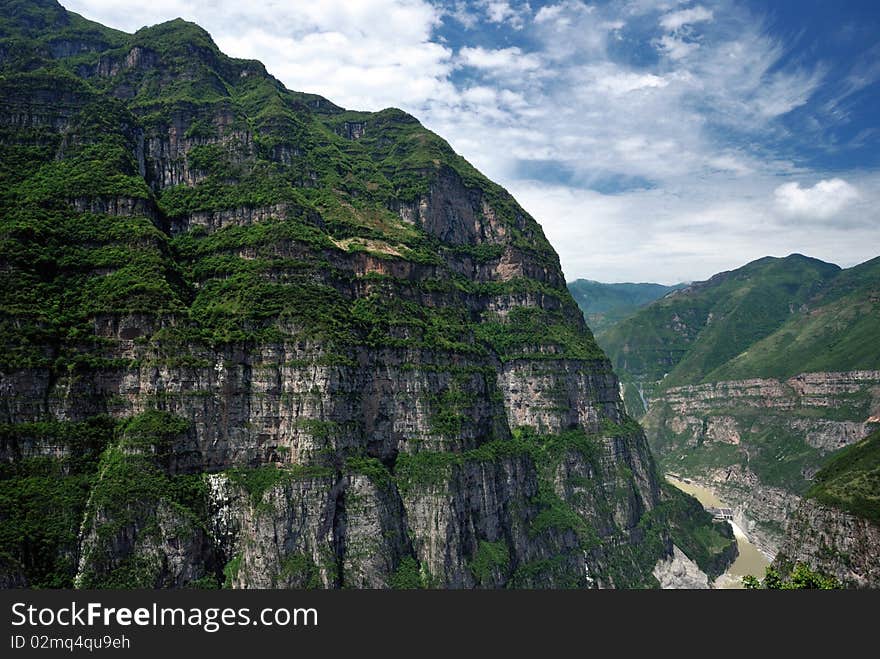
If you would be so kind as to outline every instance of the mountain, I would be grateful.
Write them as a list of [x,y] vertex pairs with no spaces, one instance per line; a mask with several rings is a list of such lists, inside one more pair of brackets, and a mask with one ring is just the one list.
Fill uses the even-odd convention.
[[757,342],[710,374],[711,379],[740,379],[746,377],[790,377],[802,372],[880,368],[880,353],[876,345],[880,332],[880,314],[877,309],[880,298],[880,256],[862,264],[842,271],[821,291],[810,300],[806,312],[793,315],[774,332],[762,340]]
[[651,283],[615,283],[607,284],[585,279],[579,279],[567,284],[569,291],[582,311],[589,326],[594,333],[598,334],[633,314],[637,309],[685,285],[681,284],[673,286],[667,286]]
[[775,554],[783,540],[787,520],[797,511],[817,472],[835,452],[867,436],[880,422],[880,291],[880,258],[846,270],[796,254],[783,259],[765,258],[675,292],[647,306],[598,337],[624,381],[626,408],[642,416],[651,447],[662,468],[710,485],[736,509],[739,523],[768,554]]
[[770,335],[802,307],[841,270],[838,266],[799,255],[783,258],[766,257],[729,272],[725,272],[677,291],[641,310],[637,314],[608,330],[601,339],[615,367],[635,380],[663,381],[663,387],[712,381],[712,372],[756,342]]
[[623,411],[615,374],[566,288],[557,256],[538,225],[505,190],[487,179],[413,117],[399,110],[350,112],[317,95],[289,91],[257,62],[226,57],[202,28],[179,19],[126,34],[91,23],[50,1],[0,3],[0,278],[0,585],[32,587],[455,587],[520,587],[657,586],[689,560],[689,574],[724,570],[734,540],[727,529],[692,511],[693,500],[661,487],[643,432]]
[[880,587],[880,561],[876,560],[880,552],[880,431],[875,431],[870,436],[838,452],[828,462],[814,477],[814,483],[806,494],[805,499],[787,526],[783,544],[775,563],[783,571],[801,561],[836,578],[844,584],[872,588]]

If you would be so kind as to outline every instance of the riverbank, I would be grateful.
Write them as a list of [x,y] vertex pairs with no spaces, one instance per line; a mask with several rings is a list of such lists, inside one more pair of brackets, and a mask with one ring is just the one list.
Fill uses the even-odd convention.
[[[770,559],[753,544],[741,527],[732,520],[728,520],[733,529],[739,552],[739,556],[726,572],[718,577],[713,584],[714,588],[727,589],[735,589],[742,588],[742,577],[750,574],[759,577],[763,577],[766,566],[770,564]],[[671,475],[667,474],[666,479],[669,483],[681,490],[695,497],[704,507],[725,508],[730,507],[724,502],[710,489],[692,482],[682,480]]]

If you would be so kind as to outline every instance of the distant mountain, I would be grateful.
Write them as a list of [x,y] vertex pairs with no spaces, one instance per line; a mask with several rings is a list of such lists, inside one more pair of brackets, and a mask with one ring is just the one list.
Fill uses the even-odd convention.
[[585,279],[579,279],[566,285],[582,311],[587,322],[595,334],[607,330],[620,321],[631,316],[641,307],[662,297],[671,291],[683,288],[685,284],[669,286],[653,283],[606,283]]
[[841,271],[838,266],[796,254],[783,258],[765,257],[735,270],[718,274],[706,281],[695,283],[657,301],[598,336],[600,345],[605,349],[622,378],[646,382],[663,381],[663,388],[707,381],[711,373],[778,329],[795,315],[807,309],[807,304]]
[[794,314],[774,332],[713,371],[706,379],[719,380],[752,377],[788,377],[807,371],[837,371],[880,367],[880,256],[855,267],[840,272],[827,286],[820,290],[801,312]]

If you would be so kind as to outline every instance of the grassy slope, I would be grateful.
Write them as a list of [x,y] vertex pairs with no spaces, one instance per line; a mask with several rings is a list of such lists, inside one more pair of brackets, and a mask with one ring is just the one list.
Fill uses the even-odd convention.
[[746,351],[709,374],[708,380],[739,379],[749,377],[789,377],[802,372],[823,371],[841,371],[859,369],[880,369],[880,285],[880,257],[843,271],[811,302],[809,311],[795,315],[771,335],[749,347]]
[[840,271],[837,266],[798,255],[783,258],[764,258],[690,287],[655,302],[600,336],[600,344],[604,346],[616,367],[632,378],[653,381],[664,379],[663,387],[702,382],[713,371],[780,327]]
[[[703,382],[760,377],[786,378],[804,372],[880,368],[880,346],[876,339],[880,334],[880,259],[874,259],[836,275],[772,333],[748,347],[740,354],[703,376]],[[672,412],[662,401],[655,405],[645,421],[652,448],[662,468],[696,475],[710,469],[742,465],[757,474],[763,484],[778,487],[797,494],[807,494],[812,482],[804,477],[826,462],[828,454],[804,442],[804,432],[792,426],[799,423],[809,426],[823,420],[861,423],[873,412],[871,392],[863,391],[850,394],[837,393],[833,408],[797,408],[780,412],[740,406],[737,401],[719,400],[702,417],[735,417],[741,436],[739,446],[699,439],[695,446],[689,429],[677,435],[669,422]],[[829,493],[834,487],[815,486],[816,497],[833,503],[836,499]],[[870,475],[862,474],[859,481],[863,486],[870,481]]]

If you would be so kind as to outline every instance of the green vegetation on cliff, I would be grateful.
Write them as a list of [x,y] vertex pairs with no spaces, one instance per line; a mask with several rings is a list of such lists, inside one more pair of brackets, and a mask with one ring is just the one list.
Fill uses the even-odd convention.
[[805,496],[826,505],[842,509],[852,514],[880,524],[880,429],[859,442],[837,452],[814,477],[814,482]]
[[783,259],[765,258],[682,289],[637,311],[634,315],[596,336],[625,381],[642,383],[652,394],[675,386],[752,378],[786,378],[805,372],[880,369],[880,349],[874,339],[880,331],[880,257],[846,270],[795,254]]
[[785,378],[805,372],[880,369],[880,349],[876,340],[880,333],[880,257],[842,271],[818,294],[807,303],[806,309],[790,318],[768,337],[751,345],[748,349],[711,373],[710,377],[715,380],[740,379],[750,377],[768,377]]
[[822,500],[860,509],[864,515],[871,510],[869,474],[825,488],[819,470],[837,450],[877,427],[876,372],[880,365],[880,257],[847,269],[793,254],[785,259],[765,258],[667,295],[597,337],[621,373],[627,410],[642,417],[650,443],[662,470],[715,481],[724,499],[745,506],[762,539],[771,545],[782,540],[787,505],[809,492]]
[[[22,572],[31,586],[41,588],[70,588],[78,560],[78,533],[91,487],[96,476],[101,455],[113,435],[114,422],[106,417],[94,417],[84,421],[68,423],[59,421],[0,425],[0,441],[17,459],[0,463],[0,572],[11,573]],[[28,457],[21,455],[21,450],[30,440],[36,440],[58,448],[63,457],[34,456]]]
[[842,584],[835,578],[814,570],[804,563],[798,563],[794,565],[784,565],[782,570],[772,566],[766,567],[764,579],[760,580],[752,575],[748,575],[743,578],[743,584],[746,589],[755,590],[759,589],[778,590],[828,590],[841,588]]
[[[3,0],[0,21],[0,351],[2,446],[0,477],[0,581],[3,585],[47,587],[392,586],[639,586],[654,585],[649,571],[666,550],[672,517],[651,515],[659,495],[654,467],[639,426],[621,415],[612,371],[565,286],[557,257],[539,226],[504,189],[485,178],[440,138],[401,110],[349,112],[318,96],[287,90],[258,62],[228,58],[200,27],[179,19],[126,34],[90,23],[49,0]],[[697,531],[704,519],[688,530],[694,555],[710,554],[721,545]],[[431,550],[445,535],[463,538],[447,559]],[[445,531],[416,517],[426,509],[448,519]],[[532,381],[545,402],[533,406],[526,393]],[[510,429],[521,418],[536,428]],[[264,521],[273,533],[254,537]]]
[[[385,281],[382,295],[404,294],[397,309],[383,308],[381,319],[346,299],[352,276],[333,272],[332,260],[358,252],[376,259],[439,266],[438,281],[461,280],[446,259],[498,262],[506,245],[486,243],[484,236],[452,235],[456,227],[418,227],[397,212],[438,186],[451,186],[449,202],[483,203],[473,220],[498,222],[513,249],[534,262],[558,267],[558,260],[539,227],[503,189],[487,179],[414,118],[394,108],[375,113],[347,112],[319,97],[285,90],[259,63],[225,57],[202,28],[178,19],[129,34],[103,30],[47,1],[35,6],[13,2],[0,25],[0,44],[29,44],[0,62],[0,89],[11,104],[42,115],[29,126],[6,127],[0,135],[3,168],[0,172],[0,247],[15,267],[2,269],[3,365],[12,368],[56,362],[62,367],[82,352],[95,314],[128,312],[171,313],[175,319],[165,330],[167,344],[183,333],[208,345],[296,336],[330,340],[339,351],[354,344],[437,345],[452,351],[480,350],[479,339],[506,358],[532,353],[544,356],[543,343],[557,356],[603,359],[592,338],[570,323],[576,305],[563,290],[560,310],[514,315],[515,328],[496,327],[498,319],[428,313],[408,291],[412,280]],[[263,213],[262,221],[208,230],[198,223],[170,238],[168,229],[195,213]],[[171,125],[185,127],[178,139],[189,144],[155,171],[150,151]],[[74,43],[75,57],[51,48],[43,31],[67,33],[73,25],[103,37]],[[353,315],[364,321],[360,332],[352,332],[347,319]],[[535,291],[547,285],[525,276],[519,280]],[[93,214],[69,213],[71,201]],[[316,268],[328,274],[315,282]],[[355,140],[351,126],[363,127]]]

